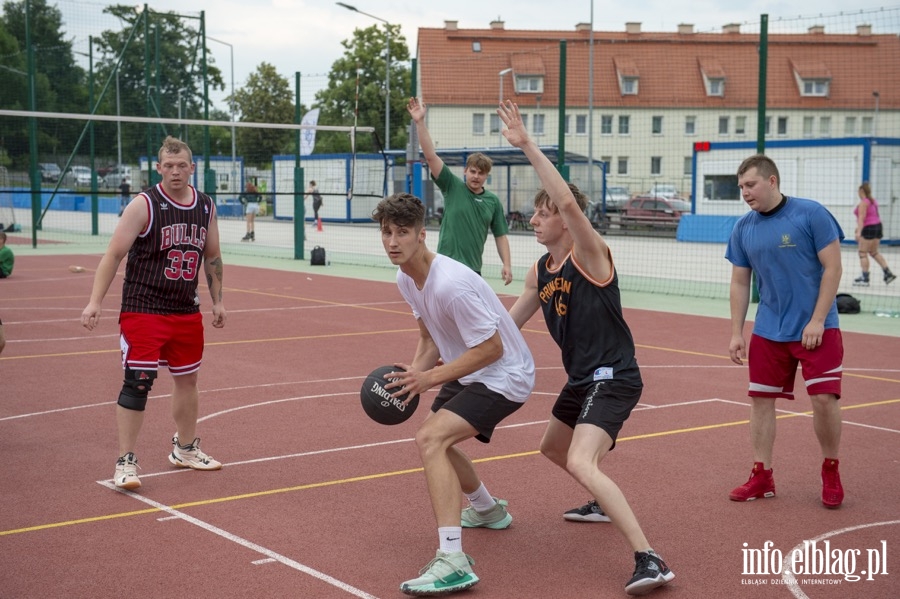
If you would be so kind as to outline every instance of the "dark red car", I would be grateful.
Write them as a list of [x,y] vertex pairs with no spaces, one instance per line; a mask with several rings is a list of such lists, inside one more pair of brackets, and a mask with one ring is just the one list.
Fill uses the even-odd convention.
[[681,199],[671,199],[654,196],[636,196],[625,203],[624,207],[620,209],[619,216],[620,227],[624,229],[633,226],[643,226],[669,228],[677,228],[682,215],[691,211],[690,203]]

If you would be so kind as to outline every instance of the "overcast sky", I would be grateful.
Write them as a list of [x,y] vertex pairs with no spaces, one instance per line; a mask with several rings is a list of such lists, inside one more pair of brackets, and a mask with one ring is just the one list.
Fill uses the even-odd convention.
[[[312,100],[314,76],[327,74],[333,62],[345,53],[340,41],[351,39],[354,29],[379,24],[377,20],[341,7],[331,0],[154,0],[148,3],[151,9],[195,15],[204,10],[208,36],[233,45],[235,86],[239,88],[262,61],[273,64],[281,75],[293,82],[295,72],[301,72],[302,101],[308,104]],[[769,14],[771,32],[775,20],[844,14],[842,21],[853,27],[859,22],[870,21],[878,34],[878,19],[865,15],[871,10],[899,5],[866,0],[849,3],[845,0],[753,0],[746,2],[731,0],[644,0],[634,3],[593,0],[593,21],[595,31],[623,31],[627,22],[641,22],[643,31],[675,32],[679,23],[692,23],[697,31],[721,31],[722,26],[729,23],[758,23],[762,14]],[[415,53],[417,32],[420,27],[443,27],[445,20],[456,20],[460,28],[488,28],[491,20],[504,20],[506,29],[574,30],[576,23],[591,23],[592,0],[456,0],[451,2],[394,0],[346,0],[360,10],[400,26],[413,57]],[[77,11],[80,22],[86,12],[96,12],[98,21],[105,19],[103,29],[117,26],[118,21],[102,16],[102,8],[109,4],[90,0],[56,0],[64,19]],[[211,40],[209,47],[224,75],[227,86],[231,87],[231,59],[229,46]],[[87,40],[82,38],[74,26],[66,29],[74,36],[75,50],[87,51]]]

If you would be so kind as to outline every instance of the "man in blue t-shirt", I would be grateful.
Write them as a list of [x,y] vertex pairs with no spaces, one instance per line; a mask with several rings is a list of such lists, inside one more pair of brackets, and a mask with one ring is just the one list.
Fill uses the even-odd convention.
[[750,428],[755,461],[749,481],[731,492],[730,500],[745,501],[775,496],[775,489],[771,466],[776,426],[775,398],[794,399],[793,389],[797,366],[801,367],[813,410],[814,429],[823,454],[822,479],[823,483],[822,502],[828,509],[841,506],[844,495],[838,470],[838,455],[842,422],[838,401],[841,391],[843,349],[835,298],[842,273],[840,243],[844,236],[836,220],[820,203],[810,200],[784,196],[780,190],[780,176],[775,162],[763,155],[754,155],[743,161],[738,170],[738,182],[743,198],[752,210],[738,221],[731,235],[725,256],[733,265],[730,293],[732,334],[729,350],[732,361],[741,365],[748,354],[743,333],[749,303],[752,271],[756,273],[760,299],[749,347],[749,395],[751,402]]

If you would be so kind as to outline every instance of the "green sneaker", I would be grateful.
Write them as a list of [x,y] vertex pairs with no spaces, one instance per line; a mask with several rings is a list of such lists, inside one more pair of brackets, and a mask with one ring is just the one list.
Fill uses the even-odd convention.
[[471,566],[474,564],[474,560],[463,552],[445,553],[438,550],[435,557],[419,572],[419,577],[402,583],[400,589],[403,594],[414,596],[432,596],[452,593],[468,589],[478,583],[479,579],[474,573]]
[[471,506],[464,508],[461,513],[461,526],[464,528],[476,528],[481,527],[493,529],[505,529],[512,523],[512,517],[508,512],[506,507],[509,503],[505,500],[494,498],[495,504],[491,509],[486,512],[478,512]]

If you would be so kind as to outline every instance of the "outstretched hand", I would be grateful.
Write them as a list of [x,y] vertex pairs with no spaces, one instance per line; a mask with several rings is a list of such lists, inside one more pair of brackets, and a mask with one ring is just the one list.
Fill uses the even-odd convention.
[[425,117],[426,109],[424,102],[420,102],[417,98],[413,97],[408,101],[407,109],[414,121],[419,122]]
[[529,137],[526,129],[520,114],[518,105],[507,99],[505,102],[501,102],[497,111],[506,128],[502,133],[512,146],[521,148],[529,142]]

